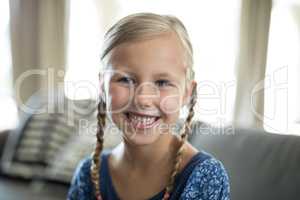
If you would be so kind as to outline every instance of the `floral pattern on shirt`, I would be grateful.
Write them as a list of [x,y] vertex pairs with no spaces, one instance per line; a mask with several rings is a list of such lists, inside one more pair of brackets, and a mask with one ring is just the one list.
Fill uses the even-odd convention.
[[[172,197],[172,199],[189,200],[230,200],[229,191],[229,181],[228,176],[221,162],[212,157],[195,166],[191,174],[188,178],[186,184],[182,193],[177,197]],[[91,160],[92,159],[88,158],[83,160],[77,168],[74,174],[68,194],[67,200],[95,200],[93,189],[93,185],[90,178],[90,170]]]
[[221,162],[215,159],[211,158],[206,160],[202,163],[200,165],[196,166],[188,180],[185,188],[180,198],[180,199],[185,200],[229,200],[229,182],[227,174]]

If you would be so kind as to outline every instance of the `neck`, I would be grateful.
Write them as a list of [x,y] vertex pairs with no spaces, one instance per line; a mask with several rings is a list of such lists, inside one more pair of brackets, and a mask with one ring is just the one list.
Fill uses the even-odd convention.
[[176,151],[178,147],[178,138],[172,134],[162,134],[157,141],[151,144],[147,145],[137,146],[138,145],[133,145],[125,141],[120,144],[118,148],[118,154],[121,162],[123,163],[128,167],[133,170],[137,170],[141,169],[144,172],[148,170],[153,170],[153,168],[157,169],[157,166],[162,167],[169,164],[173,162]]

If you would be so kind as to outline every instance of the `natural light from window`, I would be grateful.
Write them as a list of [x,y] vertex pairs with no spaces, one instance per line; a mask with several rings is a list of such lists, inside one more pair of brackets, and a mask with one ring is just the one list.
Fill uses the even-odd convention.
[[300,70],[300,39],[299,35],[300,31],[300,4],[298,1],[298,10],[296,10],[296,1],[277,1],[273,6],[271,21],[268,54],[265,84],[266,87],[265,92],[265,103],[264,128],[268,131],[276,133],[293,134],[299,134],[300,130],[300,107],[299,103],[300,97],[300,82],[299,78]]
[[17,124],[17,110],[15,102],[12,97],[13,93],[12,92],[12,72],[10,48],[9,31],[9,0],[4,0],[0,2],[0,42],[0,72],[0,108],[1,112],[0,117],[0,131],[16,128]]
[[[217,125],[229,124],[232,119],[235,91],[235,76],[234,72],[238,39],[240,8],[240,0],[222,1],[217,0],[205,1],[191,1],[188,3],[181,1],[167,0],[163,1],[153,0],[152,1],[134,0],[124,1],[118,0],[113,2],[118,9],[110,11],[115,13],[115,21],[129,14],[137,12],[153,12],[161,14],[168,14],[175,15],[183,21],[187,28],[191,38],[194,49],[194,53],[196,77],[198,84],[198,94],[199,98],[196,107],[196,118]],[[97,85],[97,71],[99,68],[99,58],[103,32],[98,18],[97,11],[90,1],[76,1],[71,1],[71,12],[69,34],[70,38],[69,49],[68,70],[66,79],[74,83],[81,80],[89,80]],[[85,90],[75,92],[73,84],[73,90],[70,86],[67,94],[69,98],[78,99],[98,95]]]

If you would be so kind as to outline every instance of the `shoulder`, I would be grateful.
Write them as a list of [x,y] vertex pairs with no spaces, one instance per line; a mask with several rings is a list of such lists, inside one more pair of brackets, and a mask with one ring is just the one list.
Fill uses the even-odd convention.
[[[74,173],[68,193],[67,198],[69,200],[90,200],[94,199],[94,188],[90,175],[91,174],[90,169],[92,161],[92,157],[91,156],[87,156],[79,162]],[[109,151],[104,149],[101,153],[101,157],[102,159],[106,157],[109,153]],[[101,177],[101,172],[100,175]]]
[[87,157],[82,160],[81,160],[76,169],[74,173],[68,193],[68,200],[83,199],[87,199],[92,196],[92,184],[90,178],[90,171],[91,161],[91,157]]
[[181,196],[182,199],[198,199],[221,200],[229,200],[229,179],[226,170],[221,162],[210,155],[204,152],[203,154],[207,157],[203,162],[199,162],[194,168],[190,176],[189,177],[183,192]]
[[91,159],[90,155],[89,157],[87,157],[81,160],[80,162],[76,168],[75,172],[72,179],[72,182],[77,181],[86,181],[87,178],[90,174]]

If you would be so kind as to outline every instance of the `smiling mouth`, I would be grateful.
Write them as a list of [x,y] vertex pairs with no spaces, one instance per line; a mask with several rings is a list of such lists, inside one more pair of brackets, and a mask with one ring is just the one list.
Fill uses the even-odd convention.
[[126,112],[125,114],[126,118],[133,128],[138,129],[146,129],[154,127],[158,122],[160,118],[159,116],[155,116],[145,115],[129,112]]

